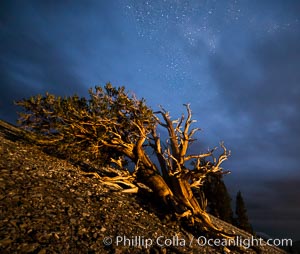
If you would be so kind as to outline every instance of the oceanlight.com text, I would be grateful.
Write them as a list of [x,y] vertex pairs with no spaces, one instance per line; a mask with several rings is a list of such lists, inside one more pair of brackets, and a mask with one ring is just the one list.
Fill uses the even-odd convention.
[[253,236],[249,237],[251,238],[246,238],[239,236],[234,237],[236,238],[228,239],[210,239],[203,236],[200,236],[200,237],[196,239],[198,245],[201,246],[222,246],[226,247],[231,246],[243,247],[243,248],[247,249],[253,246],[272,246],[281,247],[292,246],[292,239],[272,239],[264,240],[261,238],[256,238]]
[[227,247],[232,246],[241,247],[247,249],[253,246],[270,246],[283,247],[292,246],[292,239],[274,239],[264,240],[261,238],[256,238],[252,236],[248,238],[237,236],[235,238],[227,239],[226,238],[220,239],[206,238],[205,236],[201,236],[197,238],[193,237],[189,239],[182,238],[177,235],[170,237],[163,236],[159,236],[154,239],[141,236],[133,236],[129,237],[124,235],[120,236],[116,236],[115,238],[109,237],[105,237],[103,240],[104,245],[108,246],[109,245],[122,246],[141,247],[148,248],[154,245],[162,247],[170,246],[177,247],[181,247],[190,246],[193,244],[200,246],[223,247]]

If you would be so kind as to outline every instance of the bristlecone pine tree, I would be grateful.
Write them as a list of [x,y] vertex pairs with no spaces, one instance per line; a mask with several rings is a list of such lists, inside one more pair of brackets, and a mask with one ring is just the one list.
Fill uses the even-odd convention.
[[250,233],[253,233],[253,230],[249,222],[247,211],[242,195],[240,191],[237,193],[236,200],[236,226]]
[[[176,216],[198,226],[207,231],[217,236],[229,236],[223,230],[213,225],[207,213],[204,201],[199,204],[193,193],[192,188],[200,188],[208,174],[217,174],[222,173],[221,163],[228,159],[229,153],[222,142],[220,145],[223,151],[220,156],[215,157],[214,152],[216,148],[200,154],[188,154],[189,145],[194,141],[193,136],[200,129],[196,128],[190,129],[191,125],[195,122],[192,118],[192,113],[189,105],[185,105],[187,112],[187,116],[182,115],[179,119],[172,120],[170,114],[161,107],[159,111],[153,112],[145,103],[145,99],[138,99],[126,92],[124,87],[115,88],[109,82],[104,88],[98,87],[89,90],[89,99],[79,97],[75,95],[70,97],[58,97],[50,94],[35,96],[15,103],[25,109],[20,114],[19,122],[28,132],[28,137],[60,154],[68,156],[74,160],[86,159],[104,161],[110,160],[119,166],[119,175],[114,177],[101,177],[101,181],[113,184],[123,183],[121,185],[131,187],[125,192],[136,191],[139,187],[139,182],[149,187]],[[132,161],[135,165],[135,170],[132,172],[121,166],[125,159]],[[160,127],[168,131],[168,138],[163,145],[159,132]],[[157,156],[158,166],[154,162],[151,152]],[[185,166],[193,161],[193,168],[189,170]]]

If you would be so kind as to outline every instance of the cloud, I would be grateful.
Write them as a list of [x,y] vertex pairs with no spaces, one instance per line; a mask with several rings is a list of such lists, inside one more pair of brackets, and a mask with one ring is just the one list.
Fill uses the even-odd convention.
[[[12,101],[38,93],[43,93],[48,90],[51,92],[74,91],[81,91],[80,79],[74,73],[72,59],[69,59],[62,48],[60,48],[58,38],[49,36],[51,32],[45,32],[50,28],[41,25],[42,20],[38,17],[34,19],[29,17],[31,15],[43,15],[34,11],[30,5],[16,6],[11,3],[4,7],[6,15],[2,16],[1,23],[0,74],[1,78],[0,82],[1,90],[1,108],[0,113],[2,118],[13,121],[15,120],[15,116],[10,115],[13,110]],[[23,12],[19,8],[24,7]]]
[[[86,84],[86,81],[94,81],[92,76],[96,77],[96,67],[101,58],[94,49],[104,44],[110,45],[115,41],[122,44],[122,38],[114,20],[115,16],[108,13],[106,4],[102,3],[84,4],[80,1],[74,2],[70,6],[67,2],[61,3],[54,3],[50,1],[38,2],[17,2],[11,1],[1,4],[0,27],[1,31],[0,64],[0,87],[1,91],[0,108],[0,118],[14,122],[16,117],[11,114],[16,110],[12,105],[12,101],[40,93],[49,92],[62,95],[71,95],[75,93],[83,95],[87,93],[87,86],[97,85],[93,83]],[[108,47],[107,51],[113,50]],[[92,66],[89,70],[88,66]]]
[[[236,141],[238,146],[242,152],[255,146],[256,151],[262,151],[259,155],[264,156],[267,154],[276,156],[275,160],[284,157],[284,159],[293,159],[293,154],[300,148],[299,143],[300,120],[298,116],[298,111],[300,108],[300,90],[299,86],[300,80],[300,76],[298,69],[300,62],[300,38],[299,34],[281,33],[276,37],[272,36],[267,40],[260,44],[251,45],[246,52],[241,52],[242,57],[232,58],[230,62],[230,49],[222,51],[227,53],[214,56],[211,63],[211,72],[219,91],[219,105],[224,105],[223,112],[230,123],[227,127],[228,134],[233,137],[239,134],[240,124],[243,128],[242,133],[243,137],[239,137]],[[269,162],[275,161],[269,158],[268,158]]]
[[[298,70],[300,65],[300,34],[283,31],[272,33],[263,40],[256,38],[249,40],[247,45],[237,51],[233,40],[231,45],[225,40],[223,49],[211,57],[210,70],[219,94],[217,106],[222,114],[219,118],[219,122],[223,127],[224,139],[228,141],[233,151],[230,166],[236,170],[234,179],[239,181],[250,203],[249,209],[257,228],[263,227],[266,216],[270,221],[269,229],[279,232],[280,227],[271,223],[280,218],[287,223],[286,228],[293,227],[288,221],[299,219],[297,206],[292,200],[299,200],[300,193],[294,190],[299,182],[292,181],[293,177],[299,176],[298,171],[298,152],[300,148],[300,120],[299,116],[300,104],[300,74]],[[238,188],[237,184],[229,180],[229,183]],[[287,197],[291,197],[291,202],[287,203]],[[268,195],[264,196],[266,186]],[[279,194],[284,193],[285,198]]]
[[299,235],[297,234],[299,226],[300,226],[299,217],[300,210],[297,201],[300,196],[300,191],[298,187],[300,183],[300,176],[299,172],[292,175],[276,179],[265,179],[261,184],[263,187],[256,190],[254,186],[252,192],[248,198],[247,206],[248,208],[250,218],[252,218],[252,223],[256,225],[256,230],[263,230],[273,234],[273,236],[285,238],[290,237],[295,239],[299,239]]

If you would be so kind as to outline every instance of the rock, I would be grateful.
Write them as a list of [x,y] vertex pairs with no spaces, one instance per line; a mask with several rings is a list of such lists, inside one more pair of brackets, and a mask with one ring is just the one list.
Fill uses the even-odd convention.
[[24,253],[31,253],[35,251],[40,246],[38,245],[40,244],[36,243],[31,244],[23,243],[20,247],[21,252]]
[[42,249],[37,253],[40,254],[46,254],[47,252],[48,251],[44,248]]
[[[40,254],[55,253],[145,253],[223,253],[220,249],[209,246],[199,247],[195,242],[190,246],[158,246],[154,241],[160,236],[171,239],[176,236],[184,238],[188,243],[194,237],[191,232],[187,232],[175,221],[171,226],[169,217],[164,223],[156,211],[160,209],[151,205],[153,198],[149,197],[141,197],[136,194],[123,194],[103,184],[95,176],[85,176],[80,168],[67,161],[45,154],[40,147],[27,143],[20,137],[20,130],[0,120],[0,253],[36,253]],[[250,235],[230,225],[212,217],[214,223],[230,231],[234,231],[246,238]],[[279,249],[270,247],[261,247],[260,253],[285,253]],[[153,244],[145,248],[145,239],[153,240]],[[117,246],[117,237],[127,238]],[[104,167],[101,172],[104,176],[110,170]],[[254,249],[249,249],[246,253],[255,253]],[[146,191],[148,187],[140,186]],[[138,240],[139,235],[144,241]]]
[[12,243],[13,241],[13,240],[9,238],[5,238],[5,239],[0,240],[0,247],[4,247]]

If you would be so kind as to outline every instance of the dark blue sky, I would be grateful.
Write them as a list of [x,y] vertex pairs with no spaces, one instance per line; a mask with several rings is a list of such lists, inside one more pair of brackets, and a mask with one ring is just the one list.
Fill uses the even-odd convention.
[[299,116],[300,102],[300,1],[245,1],[231,0],[227,1],[173,0],[57,1],[7,1],[0,2],[0,118],[14,123],[17,117],[11,101],[48,91],[58,95],[87,94],[88,88],[111,81],[116,86],[122,85],[147,100],[149,106],[156,110],[161,103],[175,119],[184,112],[183,103],[190,103],[195,117],[203,131],[199,134],[198,145],[194,145],[193,149],[216,146],[222,139],[232,152],[231,159],[224,165],[233,172],[225,178],[232,196],[240,189],[246,201],[251,222],[256,230],[265,232],[274,237],[293,237],[295,241],[300,238],[299,230],[300,226],[300,173],[299,169],[300,141],[300,120]]

